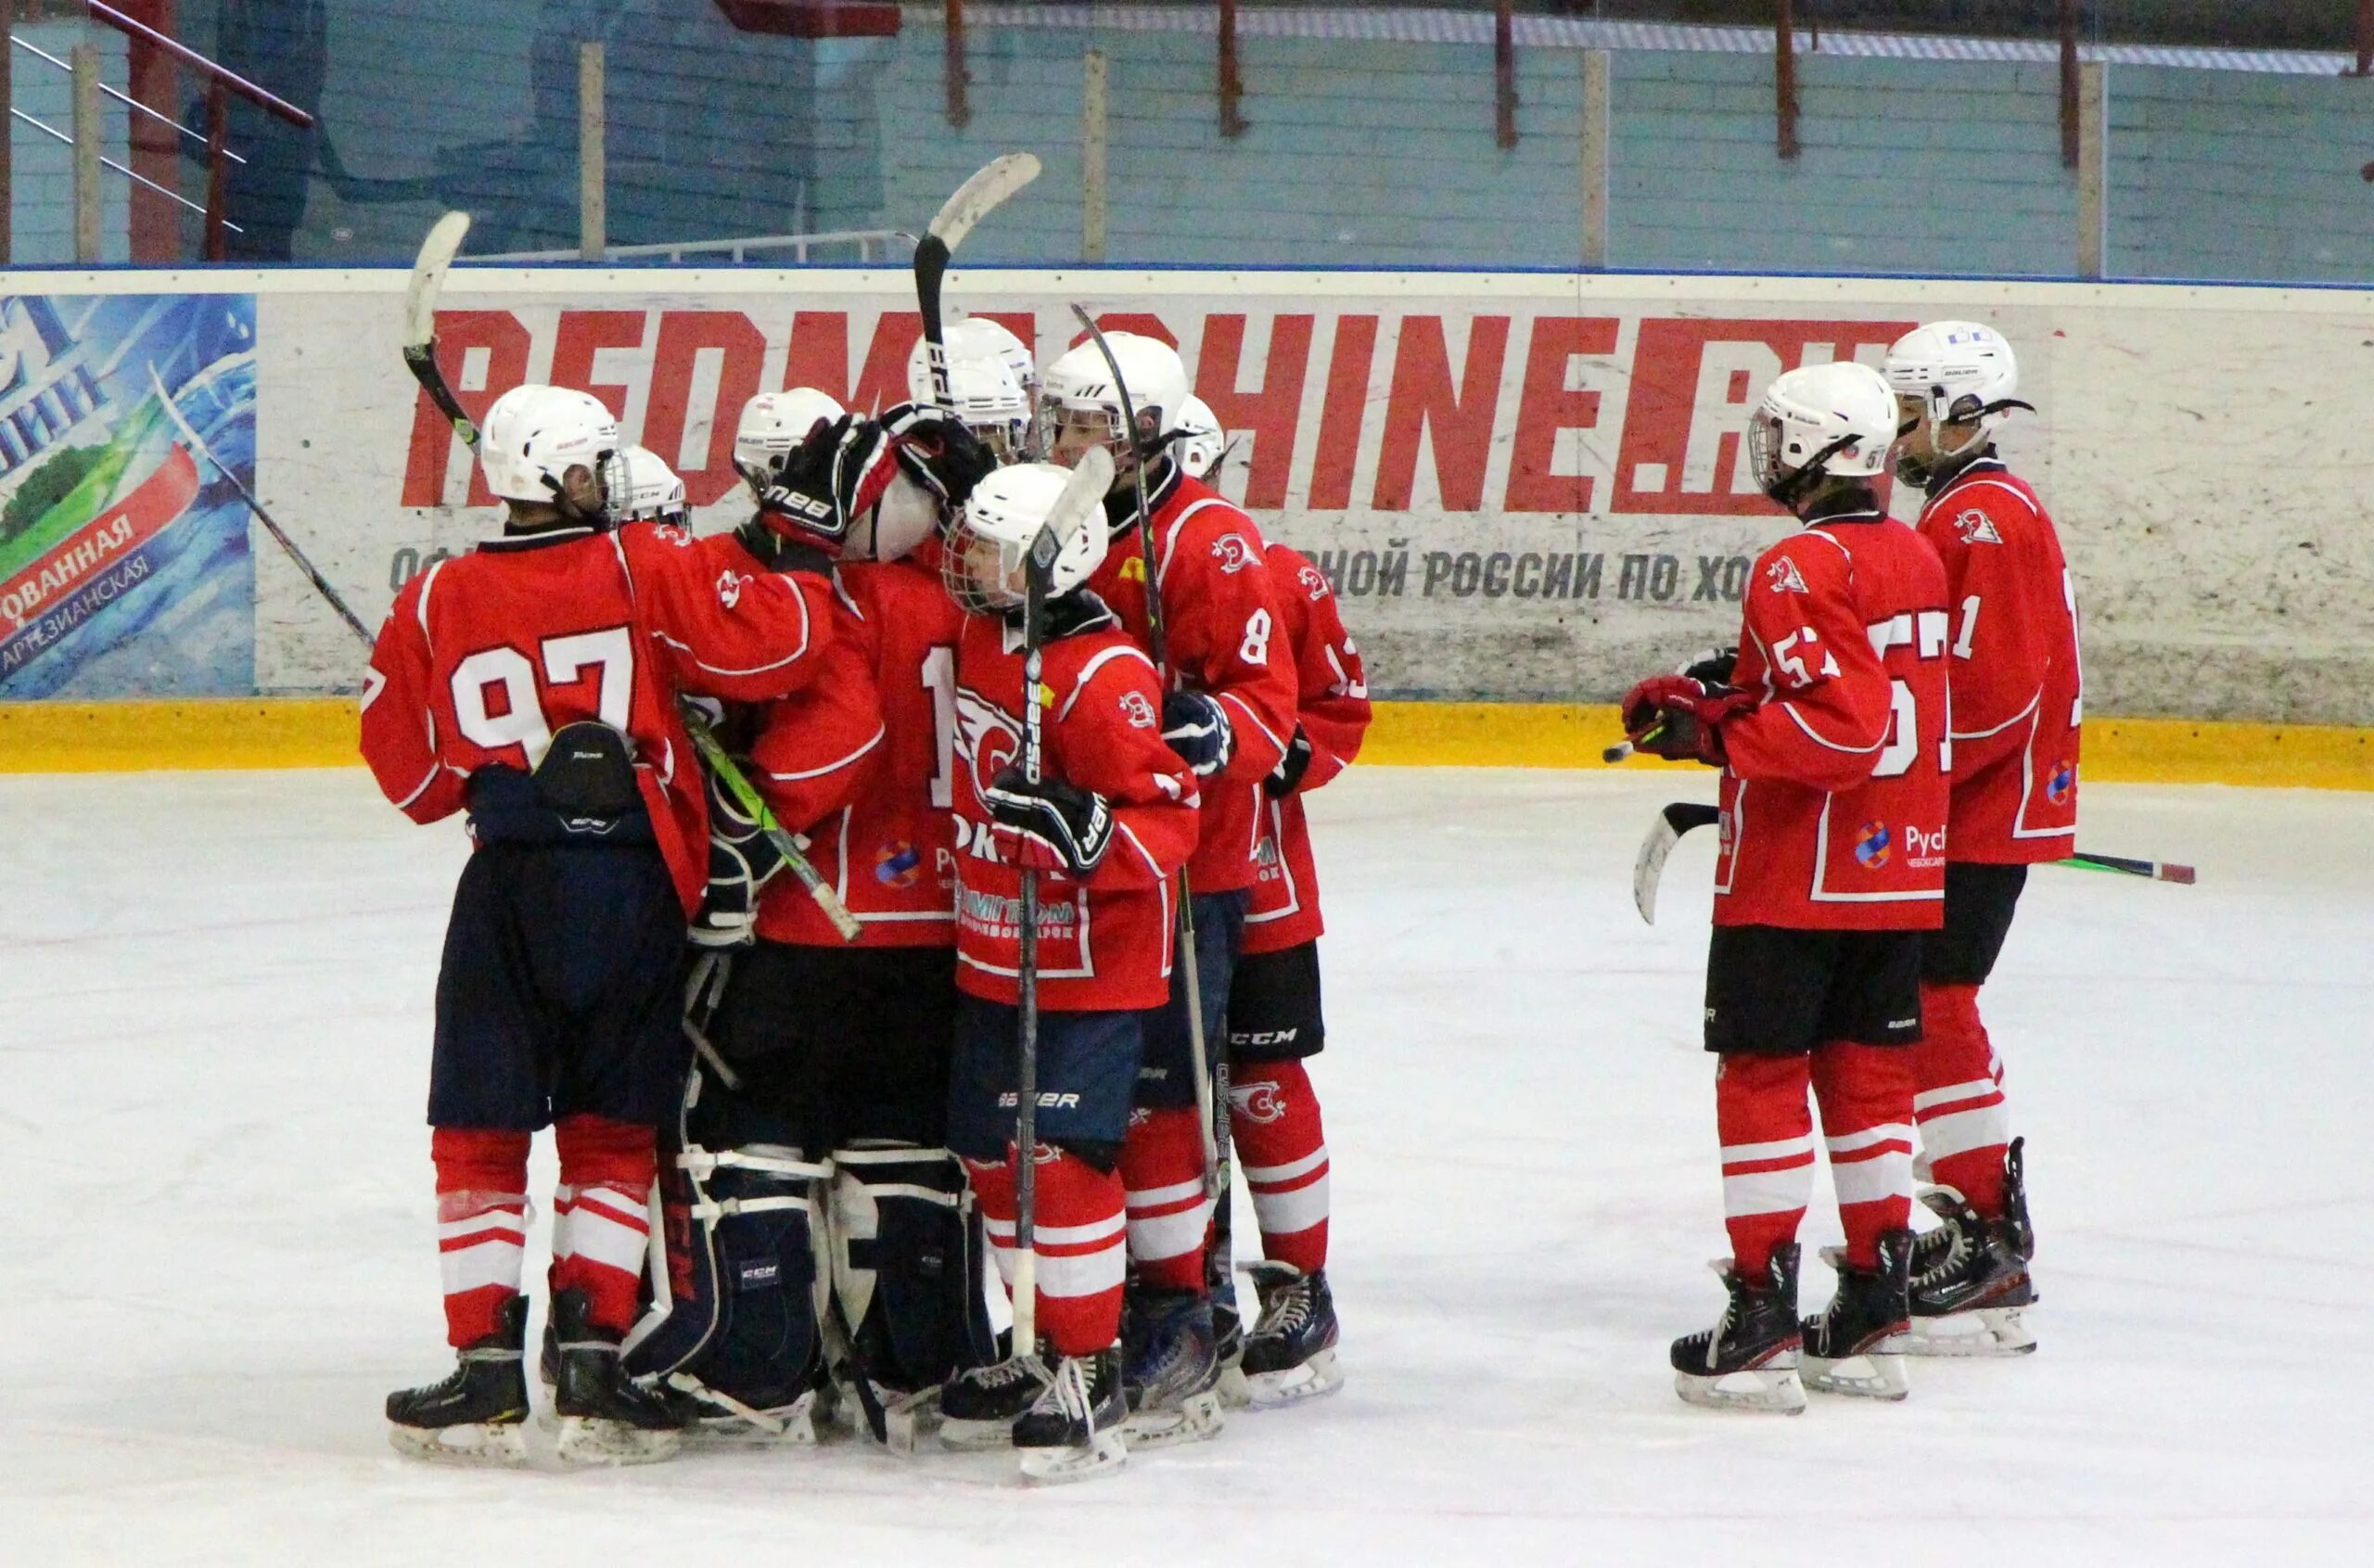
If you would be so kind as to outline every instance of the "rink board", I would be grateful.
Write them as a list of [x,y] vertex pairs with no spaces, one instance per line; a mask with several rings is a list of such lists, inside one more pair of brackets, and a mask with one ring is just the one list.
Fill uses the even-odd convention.
[[[2023,352],[2023,394],[2040,408],[2007,427],[2006,454],[2046,495],[2061,526],[2085,614],[2088,711],[2321,724],[2374,724],[2374,562],[2352,455],[2374,417],[2374,292],[2253,287],[1630,274],[972,269],[952,274],[951,300],[1007,323],[1050,357],[1075,335],[1069,304],[1175,339],[1236,444],[1223,487],[1334,580],[1380,696],[1466,703],[1605,703],[1639,674],[1734,634],[1752,559],[1783,527],[1746,480],[1739,427],[1762,385],[1784,368],[1847,356],[1876,363],[1891,338],[1919,320],[1964,315],[1997,324]],[[683,474],[704,526],[722,526],[740,507],[728,461],[733,414],[752,391],[806,383],[868,408],[900,398],[918,324],[903,271],[465,267],[451,278],[439,325],[448,373],[473,414],[523,379],[589,389]],[[369,623],[412,574],[485,536],[496,516],[466,453],[401,366],[401,271],[287,270],[266,273],[16,273],[10,282],[69,295],[222,293],[253,304],[257,492]],[[350,634],[259,529],[253,540],[253,690],[262,695],[353,691],[359,665]],[[70,700],[186,694],[149,682],[136,657],[46,695]]]

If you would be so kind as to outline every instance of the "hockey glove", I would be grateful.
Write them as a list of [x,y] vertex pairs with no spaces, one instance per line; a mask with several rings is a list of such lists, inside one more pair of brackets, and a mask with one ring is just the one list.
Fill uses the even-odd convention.
[[1027,782],[1018,767],[1002,769],[982,797],[993,819],[993,839],[1002,859],[1018,868],[1062,873],[1083,880],[1092,873],[1110,847],[1116,822],[1104,797],[1058,781]]
[[1736,664],[1738,649],[1710,647],[1700,651],[1680,668],[1678,672],[1708,687],[1729,686]]
[[893,443],[876,422],[846,416],[812,431],[802,442],[764,467],[740,463],[736,467],[759,498],[759,512],[736,532],[746,548],[772,570],[823,570],[838,554],[853,520],[875,505],[899,470]]
[[1627,693],[1623,705],[1624,721],[1638,751],[1675,760],[1694,760],[1719,767],[1726,761],[1719,726],[1757,705],[1751,695],[1706,685],[1687,676],[1664,675],[1640,682]]
[[1263,781],[1264,791],[1273,798],[1287,797],[1297,789],[1312,760],[1313,748],[1303,728],[1298,725],[1279,764]]
[[999,465],[987,445],[951,411],[926,404],[903,403],[893,406],[881,416],[881,424],[891,442],[900,467],[912,480],[938,500],[945,515],[951,515],[964,504],[976,486]]
[[1168,693],[1164,699],[1162,713],[1164,743],[1199,777],[1208,777],[1225,769],[1233,754],[1233,733],[1226,714],[1217,700],[1202,691],[1184,690]]
[[755,916],[763,885],[784,865],[779,850],[721,782],[713,774],[708,776],[710,832],[708,882],[702,908],[690,927],[690,939],[696,945],[713,949],[747,945],[755,940]]

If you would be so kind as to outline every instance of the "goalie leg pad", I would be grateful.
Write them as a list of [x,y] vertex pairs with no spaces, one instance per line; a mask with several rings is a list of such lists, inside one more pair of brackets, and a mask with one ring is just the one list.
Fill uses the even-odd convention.
[[994,1345],[980,1282],[981,1230],[961,1164],[950,1151],[872,1141],[835,1152],[830,1220],[833,1282],[863,1373],[884,1389],[909,1394],[938,1387],[957,1370],[993,1359]]

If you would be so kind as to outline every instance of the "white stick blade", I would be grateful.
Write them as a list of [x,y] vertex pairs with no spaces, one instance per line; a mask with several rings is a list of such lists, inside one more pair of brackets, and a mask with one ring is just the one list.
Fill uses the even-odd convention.
[[471,220],[466,212],[452,210],[432,224],[419,250],[405,298],[407,345],[426,344],[434,338],[434,311],[447,274],[469,229]]
[[1059,543],[1071,540],[1099,511],[1115,480],[1115,465],[1110,452],[1101,446],[1090,449],[1078,463],[1050,515],[1046,527],[1054,534]]
[[1037,156],[1026,152],[1002,155],[979,170],[952,194],[928,226],[927,233],[940,239],[952,250],[982,218],[1039,176],[1041,166]]

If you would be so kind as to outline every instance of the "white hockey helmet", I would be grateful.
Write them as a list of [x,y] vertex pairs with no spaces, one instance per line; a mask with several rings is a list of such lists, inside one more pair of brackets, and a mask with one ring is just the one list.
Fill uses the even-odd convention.
[[[517,386],[496,400],[480,425],[479,459],[491,492],[504,500],[560,504],[564,478],[571,467],[585,466],[607,487],[609,462],[621,446],[618,421],[599,401],[584,391],[540,384]],[[606,505],[616,504],[616,496],[606,496]]]
[[[1103,442],[1119,457],[1128,453],[1121,392],[1115,385],[1113,369],[1092,338],[1067,351],[1045,369],[1040,394],[1053,426],[1088,422],[1104,429]],[[1178,351],[1156,338],[1117,330],[1104,335],[1140,424],[1137,445],[1145,449],[1178,425],[1191,390],[1186,371]]]
[[1782,374],[1768,386],[1751,418],[1748,435],[1750,463],[1759,486],[1769,498],[1787,505],[1812,484],[1825,478],[1872,478],[1883,472],[1898,428],[1894,398],[1880,372],[1856,362],[1839,362],[1806,366]]
[[[1001,467],[976,485],[952,529],[942,562],[943,583],[953,601],[971,612],[991,614],[1011,610],[1024,603],[1027,554],[1075,478],[1074,470],[1050,463],[1026,463]],[[1102,526],[1079,526],[1065,537],[1049,573],[1049,596],[1064,594],[1086,582],[1107,555],[1108,532]]]
[[621,523],[646,520],[681,525],[690,520],[686,484],[658,455],[640,444],[625,446],[614,456],[609,482],[612,513]]
[[840,419],[847,412],[836,399],[813,388],[796,388],[779,391],[759,393],[746,402],[737,423],[734,445],[734,458],[737,471],[748,465],[766,470],[779,457],[799,444],[818,425]]
[[1225,436],[1213,411],[1201,398],[1191,394],[1184,399],[1175,427],[1182,433],[1178,449],[1180,464],[1190,476],[1200,480],[1214,478],[1225,450]]
[[[1908,451],[1898,453],[1897,472],[1907,482],[1924,486],[1941,461],[1949,463],[1982,448],[2010,409],[2032,407],[2019,401],[2017,359],[2009,342],[1994,327],[1972,322],[1946,321],[1922,325],[1890,346],[1884,374],[1893,394],[1900,400],[1916,400],[1928,413],[1933,455],[1923,458]],[[1943,427],[1952,423],[1972,423],[1973,431],[1957,446],[1946,445]],[[1909,436],[1917,426],[1909,419],[1900,422],[1899,436]]]
[[[1027,394],[1036,389],[1039,377],[1033,354],[1018,337],[1002,324],[987,317],[963,317],[945,324],[945,345],[950,360],[988,358],[997,360]],[[910,386],[916,402],[929,402],[927,370],[924,357],[927,347],[920,342],[910,359]],[[917,381],[917,369],[926,368],[925,379]]]
[[[971,327],[996,326],[997,323],[968,321],[955,323],[949,333],[947,365],[951,405],[960,419],[987,443],[1002,461],[1021,457],[1027,444],[1032,418],[1030,395],[1007,357]],[[909,361],[908,376],[911,397],[917,403],[928,406],[935,402],[926,343],[919,341]],[[1018,341],[1000,327],[997,333],[1018,350]]]

